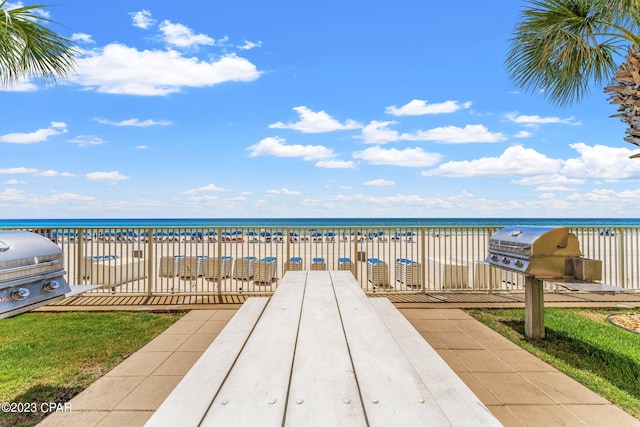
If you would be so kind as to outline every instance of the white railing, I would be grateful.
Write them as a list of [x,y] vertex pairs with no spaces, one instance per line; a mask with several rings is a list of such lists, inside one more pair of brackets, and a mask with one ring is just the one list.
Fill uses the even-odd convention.
[[[287,270],[344,269],[351,270],[366,292],[402,292],[423,293],[439,291],[465,291],[498,292],[523,290],[522,276],[484,265],[489,238],[499,227],[443,227],[339,227],[325,228],[303,227],[226,227],[162,229],[130,228],[124,229],[102,228],[48,229],[32,230],[48,236],[64,250],[68,282],[72,284],[100,284],[105,285],[91,294],[119,293],[155,295],[170,294],[188,294],[192,295],[273,292]],[[640,242],[640,227],[571,227],[578,237],[585,257],[603,261],[603,283],[630,289],[640,290],[639,264]]]

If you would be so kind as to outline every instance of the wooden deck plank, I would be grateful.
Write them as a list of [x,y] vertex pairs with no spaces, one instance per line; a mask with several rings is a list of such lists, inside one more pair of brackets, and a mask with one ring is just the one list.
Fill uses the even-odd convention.
[[389,329],[393,331],[394,338],[421,377],[445,414],[454,426],[501,426],[499,422],[460,378],[414,328],[406,318],[394,307],[390,301],[382,298],[377,298],[370,301],[373,306]]
[[274,426],[282,426],[300,316],[306,272],[300,271],[285,277],[280,283],[277,291],[271,299],[260,320],[237,360],[235,365],[203,420],[200,426],[255,426],[258,421],[261,425]]
[[394,338],[349,271],[332,271],[331,275],[347,340],[361,393],[362,402],[370,426],[400,425],[405,426],[447,426],[451,424],[410,362],[397,344]]
[[305,426],[309,425],[328,426],[346,425],[351,426],[366,426],[366,418],[360,400],[359,393],[346,341],[330,276],[328,271],[310,273],[307,278],[302,312],[285,419],[285,426]]
[[194,426],[198,425],[235,362],[238,354],[242,349],[264,310],[269,298],[250,298],[242,306],[216,338],[165,400],[147,423],[147,427],[172,426]]

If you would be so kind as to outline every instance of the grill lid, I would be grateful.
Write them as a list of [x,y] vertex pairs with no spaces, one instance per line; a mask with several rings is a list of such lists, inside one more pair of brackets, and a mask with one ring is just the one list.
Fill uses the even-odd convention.
[[568,256],[582,256],[579,246],[579,242],[576,236],[569,232],[569,227],[559,227],[559,228],[540,226],[511,226],[502,229],[492,235],[489,241],[489,248],[490,252],[501,253],[512,255],[518,255],[529,258],[535,256],[561,255]]
[[0,233],[0,283],[22,277],[64,270],[64,255],[62,250],[54,243],[48,239],[40,235],[25,231],[4,231]]
[[489,241],[489,249],[486,261],[494,266],[526,274],[542,277],[562,277],[568,275],[566,260],[581,257],[578,238],[569,231],[569,227],[561,227],[557,228],[541,226],[511,226],[502,229],[492,235]]

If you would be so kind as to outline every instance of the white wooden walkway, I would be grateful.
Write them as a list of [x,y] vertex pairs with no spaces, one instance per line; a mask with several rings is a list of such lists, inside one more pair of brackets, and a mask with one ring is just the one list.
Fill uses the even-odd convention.
[[385,298],[368,299],[349,271],[298,271],[286,273],[272,299],[250,298],[148,421],[147,426],[256,426],[307,425],[392,426],[492,426],[501,424],[394,306]]

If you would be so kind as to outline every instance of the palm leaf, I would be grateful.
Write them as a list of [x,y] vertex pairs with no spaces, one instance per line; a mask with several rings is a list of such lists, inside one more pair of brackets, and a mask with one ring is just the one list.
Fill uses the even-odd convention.
[[24,78],[32,78],[54,83],[60,78],[66,78],[74,71],[76,50],[71,41],[59,35],[44,25],[54,23],[50,19],[40,16],[37,12],[46,6],[27,6],[15,8],[9,10],[5,9],[6,0],[2,0],[0,4],[0,85],[10,85]]
[[563,106],[579,101],[590,92],[590,88],[594,85],[601,87],[610,80],[617,68],[615,58],[625,49],[636,26],[633,19],[623,12],[637,6],[638,0],[536,0],[528,2],[531,7],[523,11],[521,20],[515,28],[506,59],[506,69],[516,85],[528,91],[541,92],[553,102]]

